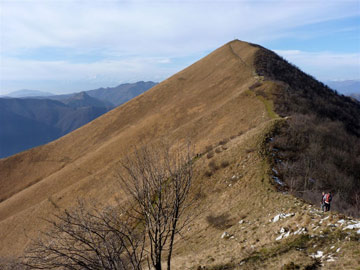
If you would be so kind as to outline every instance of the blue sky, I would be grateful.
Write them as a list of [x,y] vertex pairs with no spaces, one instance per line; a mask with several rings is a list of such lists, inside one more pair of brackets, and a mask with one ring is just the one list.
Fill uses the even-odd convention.
[[339,80],[360,79],[360,0],[265,0],[261,1],[247,0],[238,1],[234,0],[181,1],[171,0],[158,1],[78,0],[0,0],[0,46],[0,95],[20,89],[33,89],[61,93],[93,89],[99,87],[115,86],[121,83],[143,80],[161,81],[191,64],[223,44],[235,38],[259,44],[275,51],[308,73],[321,80]]

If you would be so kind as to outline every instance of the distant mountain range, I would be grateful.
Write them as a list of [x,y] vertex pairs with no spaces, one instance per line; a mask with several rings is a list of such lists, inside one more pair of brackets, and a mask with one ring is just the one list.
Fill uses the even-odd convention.
[[360,93],[354,93],[356,94],[351,94],[350,96],[358,100],[359,102],[360,100]]
[[156,84],[153,82],[138,82],[130,84],[129,83],[110,88],[104,88],[65,95],[58,95],[29,97],[28,94],[40,94],[40,91],[21,90],[13,93],[10,95],[26,95],[21,98],[0,98],[0,159],[39,145],[45,144],[58,138],[82,126],[119,105],[126,102],[131,99],[144,92]]
[[[12,92],[4,96],[9,97],[17,98],[28,97],[32,97],[45,96],[49,96],[53,95],[53,93],[40,91],[36,90],[32,90],[25,89],[21,90],[20,90]],[[1,97],[3,97],[2,95]]]
[[341,81],[326,81],[325,83],[330,87],[345,95],[350,95],[355,94],[359,95],[360,93],[360,80],[345,80]]

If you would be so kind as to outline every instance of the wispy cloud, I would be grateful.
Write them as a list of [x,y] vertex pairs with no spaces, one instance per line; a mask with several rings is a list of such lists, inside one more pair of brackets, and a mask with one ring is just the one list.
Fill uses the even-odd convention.
[[324,81],[327,80],[342,80],[347,79],[360,78],[360,53],[344,53],[322,52],[309,52],[297,50],[276,50],[276,54],[277,53],[298,66],[303,70],[308,73],[314,75],[319,79]]
[[[40,0],[1,0],[1,54],[0,73],[3,80],[17,79],[22,80],[55,78],[73,80],[85,77],[92,77],[96,74],[118,80],[129,80],[139,75],[156,80],[161,80],[189,64],[195,59],[235,38],[262,44],[294,36],[294,29],[308,25],[359,15],[358,1],[315,0],[309,1],[277,0],[249,1],[221,1],[217,0],[197,1],[123,1],[119,0],[97,1],[67,0],[60,1]],[[316,33],[316,29],[302,34],[305,38],[309,38]],[[179,60],[172,63],[166,63],[175,58]],[[292,58],[297,62],[305,58]],[[9,86],[3,83],[2,88]],[[328,59],[325,57],[318,60]],[[349,58],[345,56],[344,61]]]

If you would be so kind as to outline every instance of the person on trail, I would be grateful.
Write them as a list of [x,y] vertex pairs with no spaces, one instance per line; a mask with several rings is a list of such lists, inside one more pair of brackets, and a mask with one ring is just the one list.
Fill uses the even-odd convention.
[[321,209],[324,213],[325,209],[325,193],[323,190],[321,200]]
[[325,208],[325,212],[330,211],[330,205],[332,198],[331,192],[327,192],[329,193],[325,194],[324,198]]

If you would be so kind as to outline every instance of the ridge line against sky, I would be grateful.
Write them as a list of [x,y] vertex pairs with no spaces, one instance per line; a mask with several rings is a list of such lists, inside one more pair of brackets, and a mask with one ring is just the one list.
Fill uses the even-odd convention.
[[275,51],[308,73],[323,81],[360,79],[360,0],[325,0],[299,1],[295,0],[231,1],[99,1],[65,0],[61,1],[39,0],[0,0],[0,40],[0,95],[19,89],[33,89],[61,93],[66,93],[100,87],[114,86],[124,82],[147,81],[160,81],[181,70],[230,40],[238,39],[256,43]]

